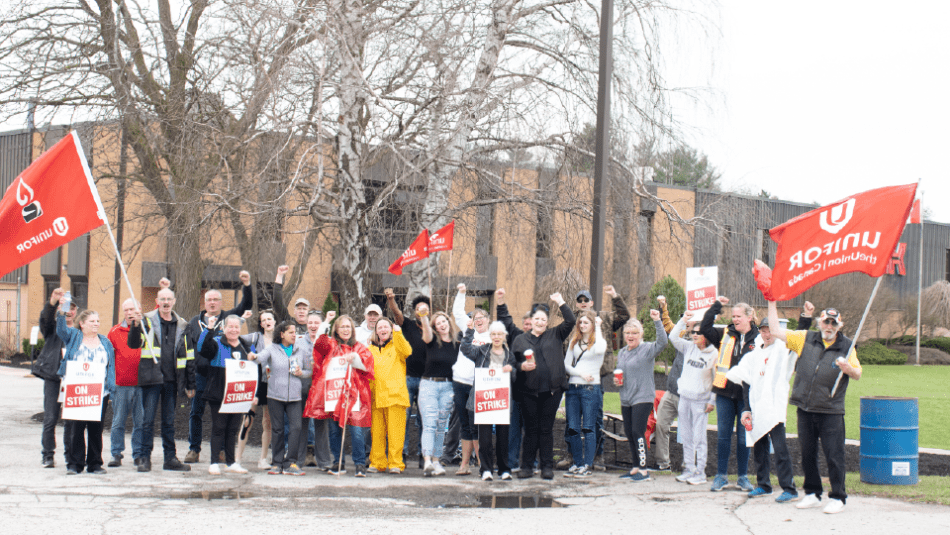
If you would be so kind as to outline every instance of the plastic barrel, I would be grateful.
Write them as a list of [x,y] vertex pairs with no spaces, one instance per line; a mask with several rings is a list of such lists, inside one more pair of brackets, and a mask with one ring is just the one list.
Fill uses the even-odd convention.
[[918,398],[880,397],[861,397],[860,477],[862,482],[883,485],[912,485],[918,483],[918,439],[919,433]]

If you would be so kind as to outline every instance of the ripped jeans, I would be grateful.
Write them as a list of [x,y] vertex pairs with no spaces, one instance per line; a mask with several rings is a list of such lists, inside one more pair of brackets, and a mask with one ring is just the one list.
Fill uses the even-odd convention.
[[444,438],[453,407],[453,384],[451,380],[445,381],[434,381],[424,378],[420,382],[419,390],[418,407],[422,417],[423,428],[420,448],[423,456],[439,459],[442,455]]
[[566,438],[570,452],[576,466],[592,466],[596,450],[595,425],[599,404],[602,398],[602,391],[599,384],[590,385],[570,384],[566,394],[566,405],[567,423]]

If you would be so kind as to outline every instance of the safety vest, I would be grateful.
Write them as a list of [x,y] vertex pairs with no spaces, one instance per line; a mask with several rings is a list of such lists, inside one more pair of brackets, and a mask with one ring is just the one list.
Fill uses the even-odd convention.
[[[161,349],[160,344],[155,335],[157,328],[149,318],[144,318],[148,323],[149,330],[145,345],[141,349],[141,358],[153,358],[157,361],[161,356]],[[176,369],[186,369],[187,361],[194,360],[194,349],[188,347],[188,343],[187,336],[181,337],[185,347],[185,358],[176,358]]]
[[726,333],[723,338],[720,344],[720,349],[719,356],[716,363],[716,371],[713,386],[719,388],[725,388],[727,381],[726,373],[731,369],[731,361],[736,343],[736,338]]

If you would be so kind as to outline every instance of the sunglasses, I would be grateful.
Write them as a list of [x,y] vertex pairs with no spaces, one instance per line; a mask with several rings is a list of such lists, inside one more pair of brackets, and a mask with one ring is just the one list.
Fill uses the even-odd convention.
[[585,297],[581,297],[576,300],[576,302],[581,303],[585,303],[590,302],[590,299],[589,299]]
[[689,334],[694,335],[701,335],[701,332],[698,330],[694,330]]
[[829,318],[822,321],[822,323],[826,325],[837,325],[837,320]]

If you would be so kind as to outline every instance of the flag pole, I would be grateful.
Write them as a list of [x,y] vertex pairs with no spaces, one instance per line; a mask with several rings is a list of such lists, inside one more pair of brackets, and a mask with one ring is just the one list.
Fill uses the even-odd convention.
[[[919,210],[921,210],[919,226],[920,238],[919,242],[918,283],[917,319],[916,354],[915,366],[920,366],[920,351],[921,329],[921,310],[922,300],[923,252],[924,240],[923,242],[924,223],[922,211],[922,202]],[[919,181],[918,186],[919,189]]]
[[[74,130],[69,133],[73,138],[91,193],[97,206],[98,215],[105,225],[116,255],[116,260],[120,268],[121,273],[127,287],[130,292],[130,296],[136,304],[140,304],[135,297],[135,293],[128,277],[126,269],[121,257],[115,237],[110,223],[97,190],[77,132]],[[143,319],[142,324],[143,331],[145,335],[146,342],[152,354],[153,363],[158,364],[158,360],[153,349],[150,334]]]
[[[863,315],[851,344],[850,348],[846,354],[845,358],[848,358],[855,347],[870,309],[879,287],[884,277],[878,277]],[[844,371],[839,371],[839,374],[832,389],[830,397],[834,397],[836,391],[842,377]]]
[[427,262],[427,268],[426,266],[427,276],[427,282],[429,289],[429,298],[431,303],[434,293],[431,281],[431,256],[427,254],[426,258]]
[[351,379],[352,365],[348,364],[343,395],[343,402],[342,402],[344,413],[343,421],[341,429],[340,451],[337,474],[337,479],[340,476],[344,460],[344,454],[345,436],[349,410],[349,394],[351,383]]
[[447,278],[447,288],[445,306],[445,310],[448,311],[449,309],[449,295],[451,292],[451,277],[452,261],[454,252],[454,248],[450,252],[450,257]]

